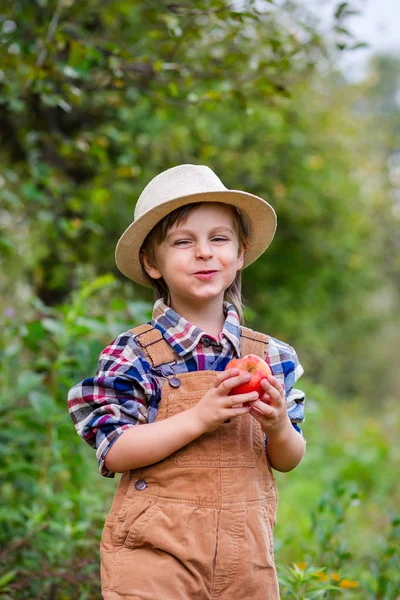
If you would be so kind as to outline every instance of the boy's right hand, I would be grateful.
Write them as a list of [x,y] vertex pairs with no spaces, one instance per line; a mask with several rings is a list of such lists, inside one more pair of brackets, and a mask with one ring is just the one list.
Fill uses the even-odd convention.
[[229,396],[231,389],[250,381],[250,373],[243,373],[239,374],[239,369],[233,368],[218,373],[215,378],[213,385],[192,409],[194,415],[197,423],[203,433],[215,430],[223,423],[227,420],[250,412],[251,406],[243,406],[243,403],[253,402],[259,398],[258,392],[254,392]]

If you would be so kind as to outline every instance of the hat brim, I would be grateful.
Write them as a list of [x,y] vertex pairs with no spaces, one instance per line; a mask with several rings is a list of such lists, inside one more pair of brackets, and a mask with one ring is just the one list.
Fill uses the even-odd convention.
[[145,239],[155,225],[174,210],[187,204],[205,202],[217,202],[236,207],[241,210],[247,215],[249,222],[249,236],[244,263],[244,268],[253,262],[267,249],[275,234],[277,221],[275,212],[271,205],[261,198],[255,195],[246,192],[233,190],[218,190],[220,191],[198,193],[166,201],[150,210],[136,220],[127,228],[118,241],[115,253],[115,258],[118,269],[128,278],[150,288],[150,283],[143,273],[139,258],[139,253]]

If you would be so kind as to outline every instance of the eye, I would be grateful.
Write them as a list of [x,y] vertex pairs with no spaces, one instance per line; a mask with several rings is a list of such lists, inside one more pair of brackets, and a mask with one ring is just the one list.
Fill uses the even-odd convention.
[[228,238],[224,236],[214,236],[212,239],[213,242],[222,242],[229,241],[229,238]]
[[174,246],[182,246],[186,245],[190,243],[190,240],[177,240],[174,242]]

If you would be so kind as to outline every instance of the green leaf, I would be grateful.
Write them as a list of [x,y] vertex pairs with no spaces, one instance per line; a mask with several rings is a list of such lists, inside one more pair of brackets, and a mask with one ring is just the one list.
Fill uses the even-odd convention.
[[39,344],[46,336],[46,330],[41,321],[37,320],[38,321],[31,321],[26,324],[26,332],[24,336],[24,340],[27,345],[32,349],[37,348]]
[[0,589],[4,589],[10,582],[14,580],[16,575],[18,572],[17,568],[13,570],[8,572],[0,576]]
[[341,2],[336,9],[334,15],[335,19],[340,19],[343,15],[349,4],[348,2]]
[[28,393],[28,398],[31,405],[36,413],[42,416],[44,421],[50,421],[54,416],[58,412],[53,399],[51,395],[46,392],[33,390]]
[[41,385],[43,380],[43,376],[42,375],[29,370],[24,370],[18,378],[17,387],[17,393],[20,397],[24,396],[33,389]]
[[6,238],[0,238],[0,250],[4,255],[9,256],[15,253],[15,247],[10,241],[5,239]]
[[42,318],[42,324],[45,330],[51,333],[55,336],[61,336],[63,335],[65,331],[63,323],[55,319],[44,318],[43,320]]

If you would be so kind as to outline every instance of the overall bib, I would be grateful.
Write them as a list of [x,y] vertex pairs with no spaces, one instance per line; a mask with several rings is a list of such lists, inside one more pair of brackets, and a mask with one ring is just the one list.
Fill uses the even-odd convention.
[[[214,431],[206,433],[158,463],[123,473],[109,514],[106,519],[101,542],[101,573],[103,598],[109,600],[280,600],[273,554],[273,531],[276,516],[277,496],[275,481],[265,453],[264,435],[258,422],[247,414],[224,423]],[[156,420],[160,421],[195,405],[210,387],[216,371],[197,371],[166,378],[162,388],[162,396]],[[137,341],[155,369],[175,360],[171,348],[158,331],[147,324],[133,330]],[[242,356],[251,353],[265,358],[268,345],[268,336],[242,327]]]

